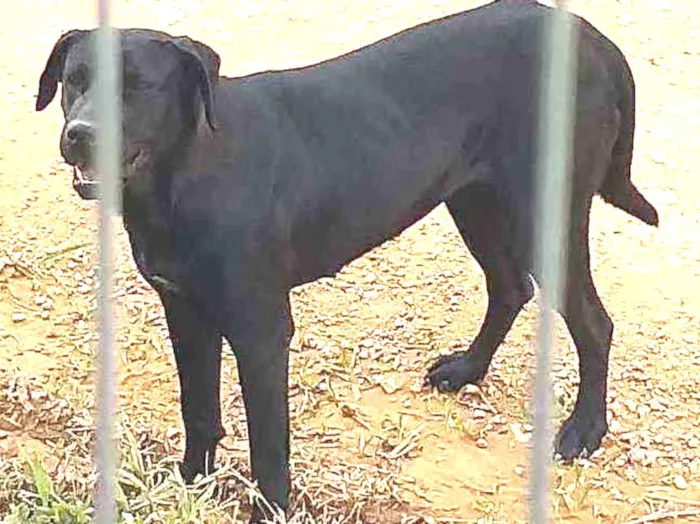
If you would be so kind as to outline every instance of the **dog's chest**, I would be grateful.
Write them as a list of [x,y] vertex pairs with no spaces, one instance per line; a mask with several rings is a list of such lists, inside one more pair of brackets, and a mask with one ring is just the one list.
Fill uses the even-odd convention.
[[138,270],[147,282],[159,293],[180,294],[184,293],[183,284],[179,275],[178,262],[171,249],[167,230],[149,225],[146,221],[140,222],[128,213],[124,214],[124,224],[128,234],[134,260]]
[[176,269],[176,262],[168,253],[161,242],[155,242],[143,241],[131,233],[130,238],[133,256],[138,269],[141,274],[148,283],[159,293],[178,294],[183,294],[184,290]]

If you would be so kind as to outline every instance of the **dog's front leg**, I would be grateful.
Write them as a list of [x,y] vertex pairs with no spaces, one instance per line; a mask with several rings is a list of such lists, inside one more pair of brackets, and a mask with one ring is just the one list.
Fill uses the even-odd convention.
[[235,351],[246,412],[250,446],[250,455],[252,475],[266,501],[256,501],[250,523],[255,523],[273,518],[274,505],[285,512],[289,505],[290,482],[289,457],[288,370],[289,345],[294,329],[287,296],[282,299],[265,301],[255,306],[247,302],[245,317],[249,320],[230,335],[230,341]]
[[161,297],[177,364],[181,393],[181,406],[186,435],[186,447],[181,468],[183,479],[189,483],[199,474],[206,474],[213,470],[216,446],[224,434],[221,424],[220,399],[221,334],[213,325],[202,318],[195,308],[183,298],[169,292],[161,291]]

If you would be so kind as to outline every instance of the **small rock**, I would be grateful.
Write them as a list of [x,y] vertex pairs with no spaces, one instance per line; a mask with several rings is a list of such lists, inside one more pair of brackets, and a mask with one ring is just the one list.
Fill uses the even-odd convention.
[[48,311],[42,311],[40,315],[41,319],[45,320],[49,319],[50,314],[49,313]]
[[693,437],[688,442],[688,447],[692,448],[692,449],[700,447],[700,439]]
[[34,298],[34,300],[35,304],[39,306],[40,306],[46,302],[46,297],[41,295],[39,295]]
[[23,313],[17,312],[12,314],[12,321],[16,323],[18,323],[22,322],[26,320],[26,315]]
[[652,410],[657,411],[664,411],[664,407],[657,399],[653,399],[649,402],[649,406]]
[[486,412],[480,409],[475,409],[473,412],[473,418],[478,419],[482,419],[486,418],[487,415]]
[[524,432],[520,424],[516,423],[510,424],[510,428],[514,435],[517,441],[522,444],[528,443],[531,437],[531,434]]
[[484,449],[488,447],[488,444],[486,440],[482,438],[481,438],[476,441],[476,446],[482,449]]
[[637,413],[639,416],[643,418],[650,414],[652,410],[651,408],[645,405],[643,405],[638,408]]
[[514,469],[515,474],[519,476],[521,476],[523,475],[525,470],[524,469],[522,466],[516,466]]
[[480,388],[477,385],[473,384],[466,384],[463,388],[462,390],[465,394],[470,395],[477,394],[480,392]]
[[684,477],[679,474],[674,477],[674,481],[673,482],[675,487],[680,490],[684,490],[688,488],[688,483]]

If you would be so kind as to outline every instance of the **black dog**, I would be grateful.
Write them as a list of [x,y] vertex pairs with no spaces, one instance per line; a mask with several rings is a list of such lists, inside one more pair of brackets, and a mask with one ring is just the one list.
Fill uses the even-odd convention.
[[[345,264],[404,230],[442,202],[446,204],[465,242],[485,272],[490,300],[484,324],[470,349],[439,360],[428,372],[429,383],[445,391],[482,380],[494,353],[523,305],[532,297],[534,154],[542,29],[553,11],[533,2],[495,3],[413,28],[346,55],[309,67],[234,78],[219,78],[219,56],[203,43],[154,31],[132,29],[119,32],[123,59],[123,212],[136,263],[162,300],[178,365],[186,443],[182,472],[187,480],[213,466],[215,449],[222,434],[219,395],[221,337],[229,339],[237,358],[249,429],[253,475],[267,499],[286,509],[289,497],[288,345],[294,329],[287,294],[292,287],[335,273]],[[658,214],[630,182],[636,95],[631,70],[619,49],[586,21],[576,18],[580,38],[566,296],[563,313],[578,350],[581,381],[574,410],[557,435],[556,450],[566,459],[597,449],[605,433],[608,356],[613,326],[596,292],[589,268],[588,230],[591,201],[595,194],[652,226],[658,224]],[[83,198],[95,198],[92,147],[95,137],[88,31],[75,30],[63,35],[55,45],[40,81],[37,110],[46,108],[63,82],[62,106],[67,120],[60,141],[63,158],[77,168],[74,186]]]

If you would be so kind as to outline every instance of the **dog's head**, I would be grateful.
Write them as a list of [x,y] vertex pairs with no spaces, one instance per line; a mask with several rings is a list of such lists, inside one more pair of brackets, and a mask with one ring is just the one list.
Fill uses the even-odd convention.
[[[202,109],[210,128],[215,128],[213,90],[218,78],[220,59],[218,54],[206,45],[186,37],[174,37],[161,32],[138,29],[126,29],[117,32],[121,53],[122,74],[119,79],[122,93],[122,174],[127,179],[153,169],[155,165],[174,154],[185,134],[195,126]],[[96,104],[92,42],[95,31],[73,30],[61,36],[54,46],[40,79],[36,107],[37,112],[43,110],[54,99],[60,82],[62,86],[61,103],[65,119],[60,141],[61,153],[66,162],[74,167],[74,188],[83,199],[97,199],[96,187],[98,180],[94,164],[94,151],[96,136]]]

